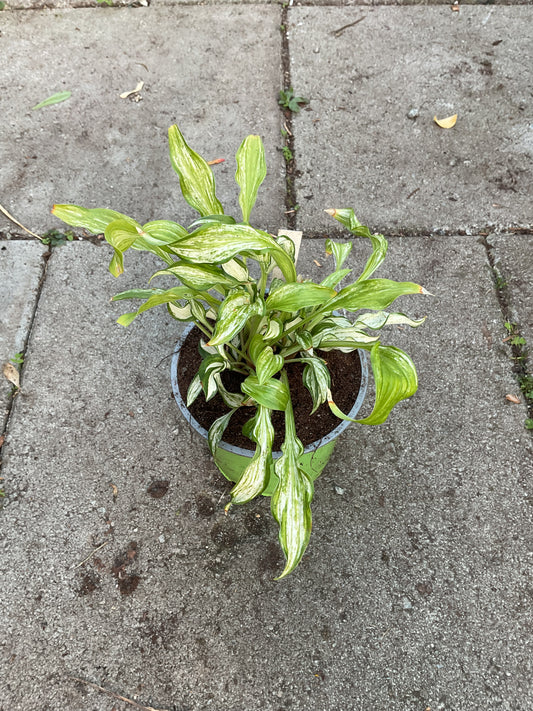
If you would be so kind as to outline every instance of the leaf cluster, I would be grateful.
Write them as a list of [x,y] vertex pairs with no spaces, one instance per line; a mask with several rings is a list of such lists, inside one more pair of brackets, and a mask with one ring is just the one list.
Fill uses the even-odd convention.
[[283,108],[295,113],[300,111],[301,106],[308,104],[309,100],[303,97],[295,95],[292,87],[285,90],[280,90],[278,100],[279,105]]
[[[211,425],[208,440],[214,454],[234,413],[239,408],[248,407],[251,415],[243,430],[255,451],[241,478],[231,491],[232,503],[241,505],[264,492],[272,476],[278,484],[271,501],[273,515],[279,524],[279,538],[287,560],[280,578],[291,572],[299,562],[310,538],[313,479],[301,464],[303,447],[296,431],[286,364],[296,360],[304,363],[303,380],[312,397],[314,413],[325,402],[340,419],[351,419],[336,406],[331,393],[331,380],[324,354],[333,349],[348,352],[361,348],[369,352],[375,381],[375,402],[371,414],[357,422],[374,426],[385,421],[394,406],[417,390],[417,371],[408,355],[396,347],[382,344],[380,333],[384,326],[397,324],[415,327],[423,322],[387,308],[401,295],[428,293],[418,284],[372,277],[386,256],[387,240],[361,224],[351,209],[327,211],[356,237],[368,240],[372,252],[358,275],[345,265],[353,243],[326,240],[326,252],[333,256],[334,270],[318,283],[297,277],[293,242],[286,236],[276,237],[250,225],[250,215],[266,173],[264,149],[260,136],[247,136],[236,153],[236,181],[240,189],[241,221],[226,215],[216,195],[213,173],[206,161],[189,147],[177,126],[169,128],[170,160],[178,176],[184,198],[200,215],[188,229],[173,221],[157,220],[142,225],[130,217],[108,209],[89,209],[74,205],[54,205],[53,213],[68,224],[103,235],[114,251],[109,270],[117,277],[124,271],[124,254],[130,249],[150,252],[161,259],[162,267],[151,276],[151,287],[120,292],[113,299],[141,302],[136,309],[123,314],[117,321],[126,327],[141,313],[163,304],[175,320],[194,322],[204,335],[200,348],[203,361],[186,394],[188,406],[202,394],[208,401],[218,392],[230,410]],[[274,437],[271,414],[275,409],[285,413],[285,439],[280,457],[274,463],[272,449]],[[221,377],[226,370],[239,372],[244,377],[240,393],[227,392]],[[156,285],[161,277],[175,277],[178,285],[166,289]],[[271,277],[275,266],[281,276]]]

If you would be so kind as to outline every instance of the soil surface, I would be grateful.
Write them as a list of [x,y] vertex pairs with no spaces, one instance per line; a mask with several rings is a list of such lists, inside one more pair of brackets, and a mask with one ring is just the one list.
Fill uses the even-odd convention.
[[[291,398],[294,414],[297,434],[304,446],[322,438],[335,428],[341,421],[332,413],[327,404],[322,404],[310,418],[313,405],[311,396],[302,381],[303,363],[291,363],[286,366],[289,379]],[[357,352],[347,354],[337,351],[331,351],[320,355],[326,359],[331,376],[331,388],[334,401],[344,413],[348,413],[356,400],[361,380],[361,369],[359,356]],[[201,356],[198,349],[198,344],[202,334],[198,329],[194,328],[184,341],[178,363],[178,383],[181,395],[185,402],[188,388],[201,363]],[[208,403],[201,393],[189,409],[192,415],[207,431],[212,423],[229,409],[217,393]],[[242,427],[254,414],[254,408],[242,407],[233,414],[223,439],[228,443],[247,449],[254,449],[252,442],[242,434]],[[280,411],[272,411],[272,421],[275,431],[273,450],[280,451],[284,438],[284,413]],[[243,376],[234,372],[224,371],[221,376],[225,387],[231,392],[239,392]]]

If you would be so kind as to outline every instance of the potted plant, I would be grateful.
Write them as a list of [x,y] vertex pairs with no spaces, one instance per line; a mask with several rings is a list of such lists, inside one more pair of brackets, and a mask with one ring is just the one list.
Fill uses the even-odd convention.
[[[183,197],[201,216],[187,229],[174,221],[158,220],[142,225],[130,217],[108,209],[89,209],[73,205],[55,205],[52,213],[68,224],[104,236],[114,252],[109,269],[114,276],[122,274],[124,254],[129,248],[151,252],[162,260],[163,266],[150,278],[177,277],[177,287],[132,289],[115,295],[114,300],[132,299],[141,301],[140,307],[119,317],[118,323],[127,327],[139,314],[163,303],[173,318],[194,324],[197,339],[191,351],[198,357],[198,367],[185,390],[179,396],[184,408],[191,408],[201,394],[208,403],[217,396],[225,407],[208,426],[208,444],[223,474],[237,481],[231,491],[231,504],[244,504],[262,493],[271,494],[271,511],[279,526],[279,538],[287,563],[278,580],[297,567],[310,538],[313,481],[324,465],[324,456],[314,466],[307,456],[295,422],[293,396],[296,377],[310,399],[311,406],[306,419],[325,409],[344,421],[372,425],[383,423],[396,403],[413,395],[417,388],[417,373],[409,356],[396,347],[381,344],[380,331],[385,325],[400,324],[416,327],[424,321],[386,310],[401,295],[428,293],[416,283],[370,278],[386,256],[387,240],[359,223],[352,209],[326,210],[355,236],[369,239],[373,251],[356,279],[344,264],[353,243],[326,240],[326,252],[334,257],[334,270],[318,283],[297,277],[293,242],[286,236],[275,237],[250,225],[250,214],[266,172],[264,149],[259,136],[247,136],[236,155],[241,222],[226,214],[216,196],[212,169],[187,143],[176,125],[169,129],[170,159],[179,179]],[[335,354],[369,354],[376,387],[373,411],[365,418],[354,417],[361,399],[356,391],[351,394],[352,414],[344,414],[333,397],[328,361]],[[223,438],[232,420],[244,417],[244,426],[239,428],[250,444],[241,464],[224,460]],[[281,453],[273,450],[276,417],[281,435]],[[326,456],[333,446],[326,431],[317,444],[326,444]],[[178,366],[174,360],[174,379]]]

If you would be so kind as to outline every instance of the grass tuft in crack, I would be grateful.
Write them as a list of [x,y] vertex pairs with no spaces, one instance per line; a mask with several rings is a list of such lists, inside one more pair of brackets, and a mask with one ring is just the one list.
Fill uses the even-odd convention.
[[528,412],[528,416],[524,423],[525,429],[533,431],[533,377],[529,369],[529,355],[528,344],[520,329],[520,324],[513,322],[511,315],[510,295],[507,280],[502,272],[500,264],[496,262],[493,252],[493,246],[488,242],[487,237],[478,240],[484,245],[491,270],[501,311],[504,319],[504,326],[508,334],[504,341],[511,350],[511,358],[513,362],[513,372],[523,396]]

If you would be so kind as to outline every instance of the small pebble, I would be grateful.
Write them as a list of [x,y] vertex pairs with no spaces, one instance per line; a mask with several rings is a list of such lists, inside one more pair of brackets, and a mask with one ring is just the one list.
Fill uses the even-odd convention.
[[344,489],[340,487],[335,485],[335,492],[340,495],[342,495],[345,493],[345,489]]
[[415,108],[413,108],[408,112],[407,117],[408,119],[415,120],[419,115],[419,110]]
[[160,535],[158,539],[160,543],[165,543],[165,537],[164,535]]
[[404,598],[402,602],[403,608],[403,609],[408,610],[412,609],[412,605],[411,601],[407,598]]

